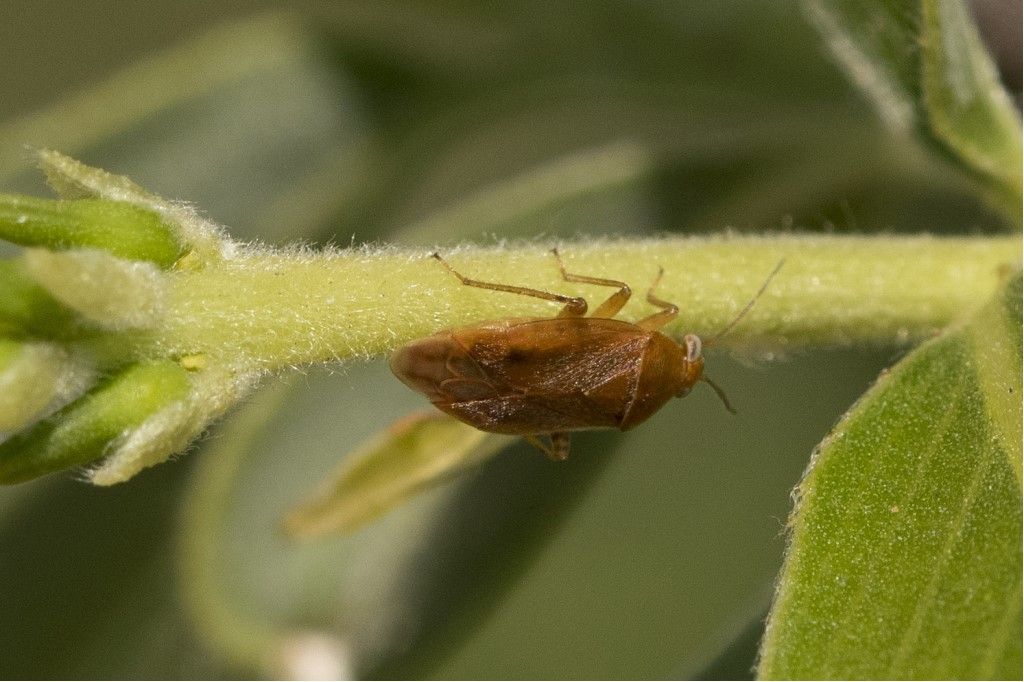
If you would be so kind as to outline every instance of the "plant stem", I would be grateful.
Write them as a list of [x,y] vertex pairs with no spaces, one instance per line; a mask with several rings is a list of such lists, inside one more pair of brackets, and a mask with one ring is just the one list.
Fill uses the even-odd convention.
[[[660,265],[666,270],[656,296],[679,304],[682,314],[663,331],[677,337],[686,332],[710,335],[730,321],[758,289],[779,260],[786,258],[784,267],[749,314],[721,344],[763,351],[816,345],[909,343],[926,337],[979,307],[996,290],[1002,270],[1019,262],[1020,242],[1016,237],[942,239],[933,237],[836,237],[777,235],[644,239],[561,245],[569,272],[627,281],[636,292],[620,317],[632,321],[653,311],[643,298]],[[383,354],[408,341],[451,327],[510,317],[555,315],[558,305],[527,297],[464,286],[426,253],[384,248],[322,252],[277,252],[242,247],[229,261],[195,271],[170,272],[166,321],[144,337],[133,338],[136,354],[172,356],[203,354],[226,363],[266,369]],[[451,264],[468,277],[587,296],[592,308],[611,292],[608,288],[563,282],[547,246],[534,245],[463,247],[445,255]]]

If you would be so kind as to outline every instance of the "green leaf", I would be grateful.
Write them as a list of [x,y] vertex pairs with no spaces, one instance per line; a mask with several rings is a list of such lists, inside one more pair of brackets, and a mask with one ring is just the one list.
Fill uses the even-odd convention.
[[308,501],[292,511],[286,519],[286,529],[295,536],[309,538],[332,532],[349,532],[377,518],[417,493],[490,456],[513,439],[484,433],[437,411],[413,413],[376,435],[343,458],[339,466]]
[[185,396],[189,383],[187,372],[174,361],[153,361],[134,365],[124,370],[83,397],[32,428],[16,434],[0,444],[0,483],[5,484],[21,482],[62,469],[90,462],[103,456],[111,442],[130,433],[130,429],[139,425],[161,408]]
[[762,649],[761,678],[914,678],[918,679],[1019,678],[1021,671],[1021,281],[1019,276],[968,325],[924,345],[886,374],[821,444],[799,489],[788,553]]
[[53,200],[14,195],[0,195],[0,238],[25,246],[40,246],[56,249],[87,247],[103,249],[114,255],[125,259],[150,261],[162,266],[170,266],[180,257],[182,249],[172,228],[156,213],[128,203],[101,199]]
[[807,12],[852,80],[871,96],[885,120],[898,127],[912,129],[982,183],[994,200],[1018,220],[1021,200],[1021,135],[1019,117],[997,74],[962,0],[804,0]]

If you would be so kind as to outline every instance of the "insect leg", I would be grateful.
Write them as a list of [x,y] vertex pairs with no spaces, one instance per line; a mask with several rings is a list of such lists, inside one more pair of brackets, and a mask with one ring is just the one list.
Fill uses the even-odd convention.
[[662,310],[642,319],[636,323],[638,327],[649,331],[653,331],[659,329],[673,320],[677,317],[679,309],[675,304],[663,300],[656,297],[653,292],[659,283],[664,271],[660,267],[658,274],[649,289],[646,296],[646,300],[653,305],[662,308]]
[[597,318],[613,318],[628,301],[631,295],[631,288],[623,282],[609,279],[599,278],[568,273],[556,247],[552,251],[556,259],[563,278],[570,282],[585,283],[618,288],[618,291],[614,293],[597,308],[590,316]]
[[557,461],[563,461],[569,458],[571,438],[570,433],[566,432],[555,432],[550,435],[554,455],[553,459]]
[[554,450],[536,436],[530,435],[523,435],[524,439],[533,446],[539,450],[550,459],[557,461]]
[[587,304],[584,298],[565,296],[531,288],[481,281],[468,278],[458,272],[436,252],[431,256],[436,259],[465,285],[480,288],[535,297],[564,304],[563,308],[559,313],[558,317],[583,317],[587,311]]
[[548,434],[552,444],[549,446],[542,441],[539,437],[532,435],[524,435],[524,439],[543,453],[553,461],[565,461],[568,457],[570,445],[570,434],[566,432]]

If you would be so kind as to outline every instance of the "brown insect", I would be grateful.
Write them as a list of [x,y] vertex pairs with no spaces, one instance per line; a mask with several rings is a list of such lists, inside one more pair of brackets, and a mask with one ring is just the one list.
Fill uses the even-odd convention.
[[[512,318],[448,330],[414,341],[398,349],[390,358],[391,371],[405,384],[428,397],[438,409],[481,431],[522,436],[555,461],[568,458],[571,431],[613,427],[625,432],[646,420],[673,397],[684,397],[699,380],[710,384],[730,412],[734,412],[722,390],[705,376],[701,339],[695,334],[685,335],[681,344],[657,331],[678,316],[678,307],[653,295],[664,271],[660,269],[645,298],[660,310],[634,323],[612,319],[632,296],[629,286],[623,282],[568,273],[556,249],[552,250],[564,280],[618,288],[588,318],[586,300],[529,288],[480,281],[464,277],[436,253],[432,255],[466,286],[524,295],[562,303],[563,309],[553,318]],[[744,309],[708,343],[727,333],[748,312],[782,265],[781,261]],[[550,446],[539,439],[541,435],[550,438]]]

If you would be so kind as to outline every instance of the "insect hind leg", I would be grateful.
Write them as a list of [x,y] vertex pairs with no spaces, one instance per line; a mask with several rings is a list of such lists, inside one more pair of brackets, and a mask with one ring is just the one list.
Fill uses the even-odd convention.
[[464,285],[491,290],[523,295],[561,303],[563,307],[557,317],[581,317],[585,315],[588,307],[586,300],[580,297],[572,297],[525,287],[480,281],[466,277],[457,271],[436,252],[431,255],[437,260]]
[[556,432],[548,435],[550,440],[550,446],[542,441],[538,436],[530,435],[524,435],[525,440],[542,452],[550,459],[557,462],[564,461],[568,459],[571,441],[571,435],[567,432]]
[[593,284],[602,286],[617,287],[618,291],[614,293],[598,307],[590,316],[596,318],[613,318],[629,300],[632,292],[629,286],[625,283],[620,281],[568,273],[565,267],[557,248],[553,248],[552,252],[555,257],[562,276],[565,281],[571,282]]

